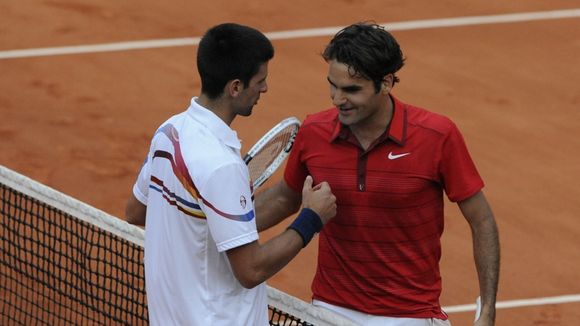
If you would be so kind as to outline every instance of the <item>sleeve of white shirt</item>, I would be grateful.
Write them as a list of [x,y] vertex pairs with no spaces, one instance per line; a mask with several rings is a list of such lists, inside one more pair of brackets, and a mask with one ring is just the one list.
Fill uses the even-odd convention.
[[140,201],[142,204],[147,205],[148,197],[148,193],[150,181],[151,173],[151,164],[152,160],[150,151],[142,166],[136,181],[133,187],[133,193],[136,199]]
[[258,234],[256,226],[254,206],[253,205],[250,186],[250,181],[246,166],[241,163],[231,163],[220,167],[212,172],[200,190],[204,206],[203,210],[206,215],[209,228],[212,236],[217,245],[218,251],[222,252],[257,240]]

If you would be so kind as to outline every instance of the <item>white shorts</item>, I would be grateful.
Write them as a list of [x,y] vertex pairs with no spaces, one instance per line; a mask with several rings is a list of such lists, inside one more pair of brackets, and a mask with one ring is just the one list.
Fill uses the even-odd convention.
[[312,304],[319,307],[325,308],[346,318],[361,326],[451,326],[451,323],[447,320],[443,320],[435,318],[407,318],[389,317],[372,315],[334,305],[318,300],[313,300]]

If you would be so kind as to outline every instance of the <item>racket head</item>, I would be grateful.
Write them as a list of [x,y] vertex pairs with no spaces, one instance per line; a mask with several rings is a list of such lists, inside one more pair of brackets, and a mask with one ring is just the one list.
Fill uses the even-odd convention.
[[255,143],[245,156],[244,160],[248,167],[251,179],[253,180],[253,188],[256,189],[266,182],[282,164],[290,152],[292,148],[296,135],[300,126],[300,121],[295,117],[290,117],[281,121],[271,129]]

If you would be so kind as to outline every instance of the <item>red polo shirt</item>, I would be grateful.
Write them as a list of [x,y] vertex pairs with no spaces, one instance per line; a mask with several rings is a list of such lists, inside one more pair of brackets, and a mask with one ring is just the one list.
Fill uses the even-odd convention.
[[306,175],[312,175],[316,183],[327,181],[337,198],[337,216],[326,225],[320,235],[318,265],[312,287],[314,299],[370,314],[395,317],[434,318],[447,319],[439,304],[441,285],[439,266],[441,251],[440,237],[443,231],[444,215],[443,191],[452,202],[469,198],[483,188],[483,183],[469,154],[459,130],[451,120],[443,116],[403,103],[393,97],[394,113],[389,129],[364,152],[353,134],[339,122],[336,108],[308,116],[299,131],[285,171],[285,180],[295,191],[300,192]]

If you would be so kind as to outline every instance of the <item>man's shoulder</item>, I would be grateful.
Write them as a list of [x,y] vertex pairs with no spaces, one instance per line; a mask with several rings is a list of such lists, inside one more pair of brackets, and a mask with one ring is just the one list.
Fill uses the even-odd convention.
[[220,138],[199,121],[188,116],[186,112],[182,112],[173,116],[164,122],[159,128],[156,133],[157,139],[157,146],[167,148],[175,155],[181,155],[185,164],[189,166],[203,167],[203,170],[210,170],[220,164],[215,164],[218,162],[229,164],[234,163],[238,163],[238,157],[234,151],[223,143]]
[[443,134],[447,134],[448,132],[456,127],[455,123],[450,118],[443,114],[431,111],[424,108],[412,105],[407,104],[406,106],[408,122],[410,125],[422,128],[431,130]]
[[302,125],[304,127],[310,125],[328,125],[329,127],[333,127],[337,120],[338,114],[336,108],[331,108],[315,113],[307,115]]

